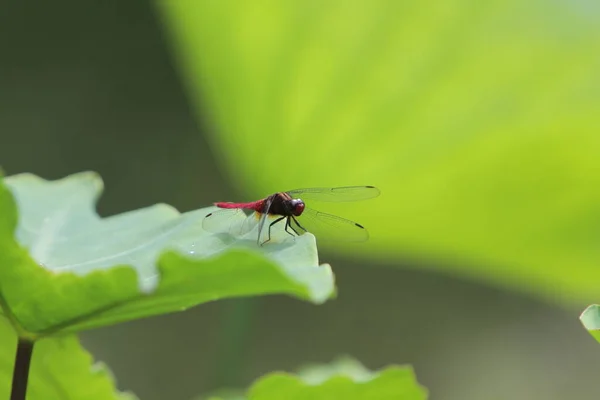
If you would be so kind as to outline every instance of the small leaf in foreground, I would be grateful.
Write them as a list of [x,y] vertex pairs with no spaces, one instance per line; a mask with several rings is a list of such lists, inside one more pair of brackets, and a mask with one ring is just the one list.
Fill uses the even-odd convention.
[[[50,338],[39,341],[34,348],[30,373],[27,400],[54,400],[75,399],[98,400],[132,400],[137,399],[136,395],[116,391],[115,384],[112,374],[103,363],[93,363],[92,357],[79,343],[78,339],[74,336],[58,338]],[[0,399],[8,399],[11,388],[12,375],[17,338],[11,326],[5,318],[0,317]]]
[[580,320],[584,326],[593,337],[600,343],[600,305],[589,305],[580,316]]
[[298,375],[301,376],[304,381],[311,384],[318,384],[336,375],[341,375],[349,377],[357,381],[364,381],[372,379],[376,373],[368,369],[360,362],[348,356],[342,356],[344,357],[339,357],[332,362],[327,364],[306,364],[297,371]]
[[193,399],[195,400],[247,400],[245,394],[242,390],[236,389],[220,389],[212,392],[208,395],[200,396]]
[[297,376],[288,373],[276,372],[263,377],[252,386],[249,392],[249,400],[302,399],[326,400],[331,399],[360,400],[376,399],[387,400],[397,399],[408,400],[425,400],[427,396],[427,391],[417,383],[412,367],[405,366],[389,366],[379,371],[370,371],[356,361],[349,358],[341,358],[329,365],[315,365],[306,367],[300,370]]
[[314,236],[308,235],[256,249],[254,238],[235,238],[225,235],[213,235],[202,230],[201,220],[213,207],[196,210],[181,214],[170,206],[161,204],[101,219],[95,211],[95,203],[104,185],[97,174],[88,172],[76,174],[54,181],[47,181],[28,173],[5,178],[0,185],[0,267],[0,306],[21,337],[36,338],[63,333],[70,333],[143,317],[182,310],[206,302],[228,297],[273,294],[285,294],[320,304],[335,294],[333,274],[329,265],[319,265]]
[[249,390],[245,398],[236,391],[222,392],[216,392],[209,396],[201,399],[210,400],[217,399],[228,400],[329,400],[333,399],[354,400],[426,400],[428,396],[427,390],[418,383],[412,368],[408,366],[389,366],[377,371],[370,371],[357,361],[350,358],[344,357],[337,360],[330,364],[320,365],[309,365],[299,370],[297,374],[293,374],[282,372],[274,372],[266,375],[256,381]]

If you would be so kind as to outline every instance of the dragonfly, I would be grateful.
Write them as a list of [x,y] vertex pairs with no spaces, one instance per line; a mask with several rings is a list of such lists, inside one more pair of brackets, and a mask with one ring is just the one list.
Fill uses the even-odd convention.
[[[284,231],[293,237],[309,232],[326,239],[360,242],[369,239],[368,231],[359,223],[334,215],[322,212],[306,207],[305,200],[329,202],[343,202],[364,200],[377,197],[381,193],[375,186],[346,186],[344,187],[323,187],[298,189],[274,193],[263,199],[245,203],[219,202],[213,204],[220,209],[206,215],[203,220],[203,229],[210,232],[219,233],[227,233],[237,236],[243,236],[258,226],[258,234],[257,243],[260,247],[271,240],[271,230],[277,223],[285,223]],[[261,242],[262,236],[266,233],[267,239]]]

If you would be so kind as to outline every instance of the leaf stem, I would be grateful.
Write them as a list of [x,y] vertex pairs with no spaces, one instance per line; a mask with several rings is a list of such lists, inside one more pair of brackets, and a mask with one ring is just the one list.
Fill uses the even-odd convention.
[[10,400],[25,400],[26,396],[30,364],[34,346],[34,342],[26,339],[19,338],[16,354],[13,373],[12,388]]
[[215,375],[213,383],[215,387],[224,387],[237,386],[240,381],[240,377],[250,337],[250,333],[253,323],[256,318],[256,313],[259,303],[258,299],[250,298],[236,299],[229,304],[224,316],[221,329],[219,347],[217,351],[218,356],[215,368]]

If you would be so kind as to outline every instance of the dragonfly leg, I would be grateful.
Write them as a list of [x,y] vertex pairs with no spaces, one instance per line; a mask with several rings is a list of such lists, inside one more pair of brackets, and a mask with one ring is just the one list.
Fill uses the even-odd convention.
[[[300,228],[306,232],[309,232],[301,225],[300,224],[296,218],[292,217],[291,217],[299,228]],[[292,228],[293,230],[293,227]],[[294,230],[295,232],[295,229]]]
[[297,236],[299,236],[298,232],[296,231],[290,223],[290,218],[292,217],[288,217],[286,221],[285,231],[293,237],[294,236],[290,231],[289,233],[288,228],[291,228],[292,230],[296,235]]
[[[283,216],[270,223],[269,225],[268,232],[268,239],[260,244],[261,246],[265,244],[271,240],[271,227],[275,224],[287,217]],[[260,241],[260,238],[259,239]]]

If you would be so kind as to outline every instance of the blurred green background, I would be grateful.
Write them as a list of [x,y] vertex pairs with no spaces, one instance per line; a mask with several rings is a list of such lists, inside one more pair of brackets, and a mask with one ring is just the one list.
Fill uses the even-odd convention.
[[113,369],[121,388],[130,389],[144,399],[185,399],[220,386],[245,386],[262,374],[275,369],[291,370],[307,362],[326,362],[341,354],[350,354],[374,369],[390,363],[411,363],[433,399],[557,399],[590,397],[599,392],[600,350],[576,318],[586,305],[598,300],[600,241],[600,119],[600,31],[597,27],[600,6],[590,1],[479,2],[462,0],[425,4],[389,0],[372,2],[226,2],[208,1],[49,3],[8,2],[0,13],[0,163],[7,173],[32,172],[50,180],[83,170],[99,171],[106,183],[98,211],[104,216],[164,201],[185,212],[221,200],[250,200],[275,191],[305,186],[375,184],[384,192],[380,199],[336,208],[322,207],[366,224],[373,239],[361,246],[321,247],[321,261],[332,263],[340,291],[337,299],[319,307],[280,296],[213,303],[184,312],[84,333],[83,344]]

